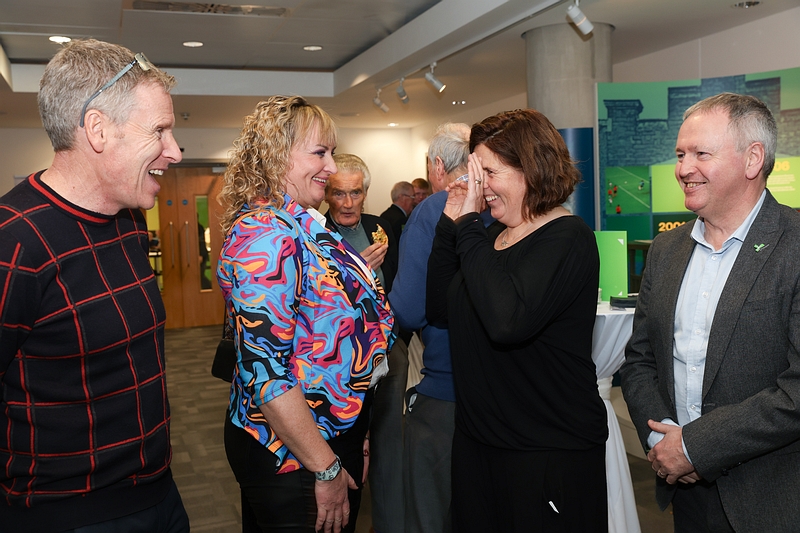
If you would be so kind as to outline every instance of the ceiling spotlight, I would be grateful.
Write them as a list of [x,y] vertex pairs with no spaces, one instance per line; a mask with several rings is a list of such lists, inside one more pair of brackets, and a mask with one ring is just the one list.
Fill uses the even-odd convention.
[[311,52],[320,51],[324,48],[323,47],[318,45],[308,45],[303,47],[303,50]]
[[203,43],[199,41],[187,41],[182,43],[183,46],[191,48],[198,48],[203,46]]
[[437,64],[438,63],[434,62],[430,65],[430,72],[425,74],[425,78],[440,94],[447,86],[439,80],[434,74],[434,70]]
[[403,78],[405,77],[401,78],[400,83],[396,90],[397,93],[400,99],[403,104],[407,104],[409,101],[409,97],[405,90],[403,85],[405,78]]
[[377,89],[376,95],[373,99],[373,103],[380,109],[385,113],[389,113],[389,108],[386,104],[381,101],[380,97],[381,89]]
[[578,5],[579,0],[575,0],[575,4],[570,5],[567,9],[567,14],[569,18],[583,35],[587,35],[593,31],[593,25],[580,9]]
[[59,44],[64,44],[71,41],[71,38],[65,36],[61,36],[55,35],[50,37],[49,38],[50,41]]

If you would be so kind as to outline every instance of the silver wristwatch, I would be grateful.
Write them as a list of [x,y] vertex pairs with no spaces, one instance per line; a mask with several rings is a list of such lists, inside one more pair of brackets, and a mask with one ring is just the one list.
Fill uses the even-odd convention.
[[315,472],[314,474],[317,481],[330,481],[336,478],[336,477],[340,472],[342,467],[341,462],[339,457],[335,455],[335,461],[325,470],[321,472]]

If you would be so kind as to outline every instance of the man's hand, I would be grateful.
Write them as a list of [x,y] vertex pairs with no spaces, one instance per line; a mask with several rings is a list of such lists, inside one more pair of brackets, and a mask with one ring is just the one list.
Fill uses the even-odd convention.
[[649,451],[648,458],[654,471],[671,485],[680,481],[684,483],[692,483],[700,479],[693,466],[686,457],[683,450],[682,433],[682,428],[680,427],[649,420],[648,425],[651,430],[665,435],[665,437]]
[[377,270],[383,263],[388,250],[388,244],[381,244],[376,242],[367,247],[366,249],[361,252],[361,256],[365,259],[372,269]]

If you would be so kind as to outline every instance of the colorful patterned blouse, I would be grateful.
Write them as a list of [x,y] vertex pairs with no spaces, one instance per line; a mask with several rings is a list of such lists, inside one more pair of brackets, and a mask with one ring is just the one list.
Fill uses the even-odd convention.
[[278,457],[280,474],[303,467],[265,421],[258,407],[300,384],[322,436],[327,440],[347,430],[357,419],[374,369],[386,355],[393,341],[392,328],[394,320],[387,300],[371,269],[350,246],[329,232],[289,196],[285,196],[285,202],[281,210],[262,202],[244,206],[223,244],[217,274],[233,329],[238,358],[232,386],[229,412],[232,422],[249,433]]

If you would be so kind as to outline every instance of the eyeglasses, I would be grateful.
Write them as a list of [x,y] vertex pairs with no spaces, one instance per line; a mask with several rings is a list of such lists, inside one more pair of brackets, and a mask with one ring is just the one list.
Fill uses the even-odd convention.
[[333,191],[332,196],[337,200],[342,201],[348,194],[350,198],[355,201],[359,199],[364,195],[363,191],[359,190],[353,190],[348,192],[342,191]]
[[407,194],[403,193],[401,193],[401,195],[409,198],[414,199],[414,196],[412,195]]
[[80,119],[80,127],[84,127],[84,120],[85,114],[90,103],[104,91],[110,87],[138,63],[144,72],[154,68],[150,61],[145,57],[143,53],[138,53],[134,55],[134,60],[121,69],[110,81],[105,84],[92,95],[88,99],[82,107]]

